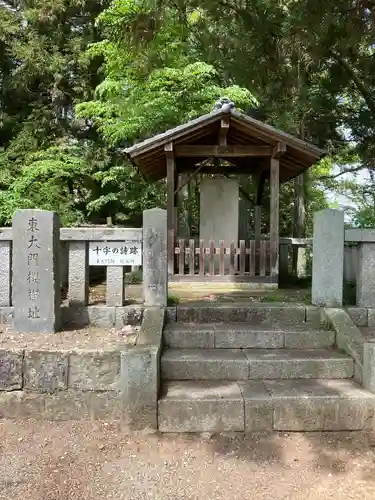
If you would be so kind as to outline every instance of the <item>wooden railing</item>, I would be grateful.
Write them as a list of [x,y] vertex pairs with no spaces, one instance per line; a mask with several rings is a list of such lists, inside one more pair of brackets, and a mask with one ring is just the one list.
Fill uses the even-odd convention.
[[227,247],[222,239],[217,246],[214,240],[207,241],[191,239],[187,240],[179,239],[174,247],[174,274],[169,278],[174,281],[189,280],[224,281],[273,281],[270,276],[270,240],[251,240],[246,242],[242,240],[237,243],[233,242]]

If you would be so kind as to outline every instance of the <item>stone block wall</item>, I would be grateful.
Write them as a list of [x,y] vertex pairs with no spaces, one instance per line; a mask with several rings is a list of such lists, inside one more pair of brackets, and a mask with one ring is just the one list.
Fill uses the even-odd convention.
[[[130,429],[157,429],[157,402],[159,386],[159,366],[162,335],[165,319],[164,308],[146,308],[143,313],[142,325],[133,329],[134,334],[127,338],[116,334],[103,340],[101,334],[86,341],[84,335],[81,336],[79,347],[75,347],[77,340],[76,335],[62,334],[27,334],[0,349],[0,418],[20,419],[27,418],[58,420],[100,419],[119,420]],[[18,344],[23,347],[11,347]]]
[[[142,305],[135,305],[111,307],[102,305],[93,306],[79,307],[70,307],[66,306],[62,307],[62,329],[64,330],[84,328],[89,326],[93,327],[104,328],[113,327],[120,328],[127,325],[136,326],[142,323],[144,308]],[[12,324],[13,314],[13,306],[5,307],[0,307],[0,325],[8,325]]]
[[68,352],[60,350],[41,350],[1,349],[0,354],[0,418],[29,418],[57,420],[93,418],[104,419],[122,419],[126,418],[121,372],[121,357],[125,354],[121,351],[101,351],[80,350],[73,352]]
[[371,307],[372,308],[362,307],[348,307],[346,310],[351,318],[355,325],[359,327],[367,327],[370,331],[375,329],[375,308]]

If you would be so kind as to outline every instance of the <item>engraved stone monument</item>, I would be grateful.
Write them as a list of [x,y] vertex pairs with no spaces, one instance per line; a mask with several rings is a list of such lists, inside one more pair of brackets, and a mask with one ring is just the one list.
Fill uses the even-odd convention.
[[59,266],[60,258],[59,254],[60,248],[60,225],[59,216],[53,212],[41,210],[19,210],[14,214],[13,221],[13,288],[14,328],[20,332],[56,332],[60,327],[61,312],[60,279]]
[[167,306],[168,290],[167,255],[167,219],[166,210],[156,208],[143,211],[143,277],[144,299],[145,305],[152,306]]

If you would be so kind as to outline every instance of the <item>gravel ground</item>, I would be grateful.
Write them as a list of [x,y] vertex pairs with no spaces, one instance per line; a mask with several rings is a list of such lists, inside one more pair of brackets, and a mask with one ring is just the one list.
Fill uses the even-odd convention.
[[0,498],[5,500],[103,500],[142,499],[165,500],[270,499],[274,500],[285,499],[297,500],[314,499],[375,499],[375,441],[373,437],[358,433],[328,433],[255,435],[246,437],[239,435],[220,436],[152,435],[139,434],[130,436],[116,423],[90,422],[70,422],[58,423],[25,421],[21,422],[1,421],[0,426]]
[[68,331],[62,331],[50,334],[40,333],[23,333],[15,332],[12,328],[3,326],[0,332],[0,349],[23,349],[30,350],[34,349],[47,350],[53,349],[70,351],[75,349],[102,350],[114,350],[126,344],[136,345],[137,338],[140,330],[140,326],[132,326],[128,325],[121,328],[101,328],[89,327],[81,329]]
[[[251,289],[245,290],[234,290],[230,287],[216,284],[212,287],[204,286],[203,289],[197,284],[185,284],[172,283],[169,289],[170,294],[179,297],[181,303],[193,301],[216,301],[222,303],[230,303],[244,301],[249,303],[258,302],[266,302],[270,296],[273,303],[276,299],[280,302],[304,303],[308,300],[310,292],[307,288],[298,289],[298,288],[271,290],[264,289],[262,290]],[[91,287],[89,293],[89,305],[105,305],[106,289],[105,282]],[[134,303],[143,303],[143,284],[130,284],[125,287],[125,296],[129,304]]]

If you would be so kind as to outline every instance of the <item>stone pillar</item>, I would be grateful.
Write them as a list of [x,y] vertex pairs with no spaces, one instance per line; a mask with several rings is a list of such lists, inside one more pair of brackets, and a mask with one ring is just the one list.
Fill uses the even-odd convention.
[[143,278],[144,300],[145,305],[152,306],[167,306],[168,290],[167,248],[167,211],[157,208],[143,211]]
[[297,259],[296,274],[298,278],[305,278],[307,274],[307,248],[303,247],[297,247]]
[[87,241],[69,241],[69,288],[68,288],[69,304],[75,307],[84,307],[88,304],[89,282],[89,271],[88,248]]
[[107,275],[106,298],[106,302],[107,306],[123,306],[124,302],[124,266],[107,266]]
[[343,296],[343,271],[344,249],[344,212],[339,210],[331,209],[324,209],[314,214],[313,245],[312,295],[312,303],[315,305],[331,307],[338,307],[342,306]]
[[[215,247],[218,248],[220,240],[224,240],[226,248],[229,248],[233,240],[238,246],[238,229],[239,207],[239,180],[230,178],[218,177],[211,178],[203,178],[200,187],[200,239],[203,239],[207,248],[211,239],[215,241]],[[230,257],[225,259],[225,265],[226,271],[229,267]],[[215,267],[218,274],[218,258]]]
[[60,269],[60,225],[59,216],[54,212],[39,210],[20,210],[15,213],[13,219],[13,287],[14,327],[18,332],[41,332],[46,333],[59,331],[61,320]]
[[60,241],[60,270],[61,286],[62,288],[66,288],[68,287],[69,279],[69,253],[68,242],[64,241]]
[[347,283],[356,284],[358,273],[358,267],[360,250],[359,247],[345,246],[344,249],[344,282]]
[[12,277],[11,254],[11,247],[12,249],[11,241],[0,241],[0,306],[3,307],[3,306],[8,307],[11,305],[11,289]]
[[361,242],[359,251],[358,268],[356,292],[356,305],[360,307],[368,307],[372,308],[375,307],[375,243]]

